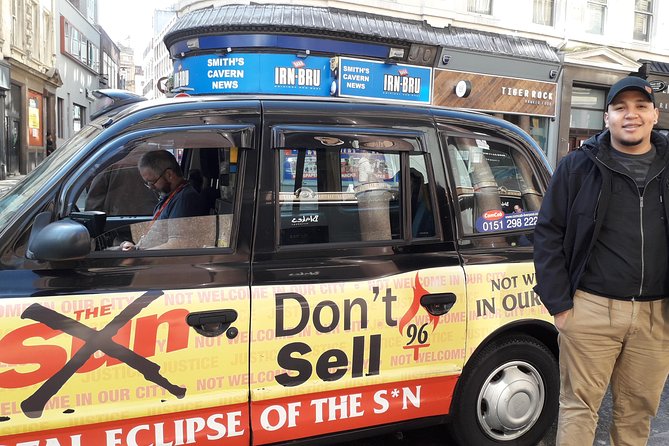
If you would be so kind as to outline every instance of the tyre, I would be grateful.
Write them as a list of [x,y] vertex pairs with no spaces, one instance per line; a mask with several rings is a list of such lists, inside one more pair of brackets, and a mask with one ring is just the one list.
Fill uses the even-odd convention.
[[509,445],[518,446],[535,446],[551,426],[557,416],[559,395],[559,370],[556,358],[544,344],[534,338],[524,335],[510,335],[494,341],[487,346],[468,363],[457,387],[451,408],[451,423],[449,427],[454,438],[463,446]]

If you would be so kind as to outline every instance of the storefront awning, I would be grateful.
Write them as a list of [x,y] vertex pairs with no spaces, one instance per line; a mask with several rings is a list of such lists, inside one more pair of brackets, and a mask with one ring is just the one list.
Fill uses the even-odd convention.
[[306,36],[391,44],[419,44],[454,48],[489,54],[502,54],[523,59],[556,63],[560,62],[555,49],[543,41],[520,37],[454,27],[440,28],[434,27],[423,21],[403,19],[375,14],[351,11],[337,8],[271,4],[254,4],[250,5],[225,5],[191,11],[180,18],[165,35],[164,41],[169,50],[175,44],[190,38],[224,34],[247,33],[292,33]]

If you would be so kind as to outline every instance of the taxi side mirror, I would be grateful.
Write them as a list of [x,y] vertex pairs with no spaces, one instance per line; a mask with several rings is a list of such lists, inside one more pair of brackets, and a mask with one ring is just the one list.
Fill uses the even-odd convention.
[[38,215],[35,220],[31,233],[26,254],[27,258],[32,260],[59,261],[79,259],[88,255],[91,251],[91,238],[88,229],[83,225],[70,219],[65,219],[50,223],[50,214],[45,212]]

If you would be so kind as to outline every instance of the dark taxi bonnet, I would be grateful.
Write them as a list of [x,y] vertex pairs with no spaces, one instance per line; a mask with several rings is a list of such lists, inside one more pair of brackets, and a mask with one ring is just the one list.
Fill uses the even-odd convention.
[[649,100],[655,105],[655,99],[653,89],[649,82],[639,77],[633,76],[629,76],[616,82],[611,88],[607,97],[606,104],[607,108],[619,93],[630,90],[636,90],[645,94]]

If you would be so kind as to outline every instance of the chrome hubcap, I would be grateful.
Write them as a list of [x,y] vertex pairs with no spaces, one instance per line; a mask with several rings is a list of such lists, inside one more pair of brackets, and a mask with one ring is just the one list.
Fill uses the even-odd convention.
[[545,388],[540,375],[534,366],[522,361],[514,361],[503,365],[492,372],[485,382],[478,397],[477,405],[478,409],[478,420],[484,432],[490,437],[496,440],[507,441],[520,437],[534,425],[539,417],[544,404],[545,396]]

